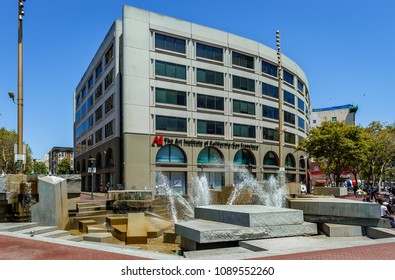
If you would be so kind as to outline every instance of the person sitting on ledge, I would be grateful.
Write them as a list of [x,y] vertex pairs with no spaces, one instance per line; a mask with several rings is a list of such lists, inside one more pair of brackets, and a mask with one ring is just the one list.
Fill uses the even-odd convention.
[[378,203],[380,204],[380,213],[382,218],[390,219],[389,220],[392,228],[395,228],[395,221],[393,217],[390,214],[386,206],[383,205],[383,203],[382,199],[378,199]]

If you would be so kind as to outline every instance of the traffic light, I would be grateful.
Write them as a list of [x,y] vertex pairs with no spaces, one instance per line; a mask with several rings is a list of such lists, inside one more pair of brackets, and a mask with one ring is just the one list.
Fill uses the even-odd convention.
[[22,20],[22,18],[25,14],[24,9],[23,11],[24,7],[24,4],[25,0],[19,0],[19,12],[18,14],[19,20]]

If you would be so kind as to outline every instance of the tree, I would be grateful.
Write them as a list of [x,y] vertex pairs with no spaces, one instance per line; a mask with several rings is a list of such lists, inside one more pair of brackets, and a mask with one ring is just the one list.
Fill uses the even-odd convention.
[[45,163],[41,162],[35,162],[33,165],[34,174],[46,174],[48,173],[48,169],[45,165]]
[[347,124],[343,122],[336,122],[325,121],[321,125],[310,130],[306,139],[301,140],[297,149],[307,154],[319,163],[320,167],[325,171],[327,178],[330,178],[330,174],[334,174],[336,186],[339,184],[340,174],[345,171],[353,170],[355,172],[354,177],[359,172],[360,166],[364,166],[367,159],[367,154],[370,146],[369,137],[364,131],[364,129],[357,126]]
[[70,174],[70,163],[67,158],[65,158],[61,160],[58,165],[58,169],[57,173],[60,174]]
[[372,122],[366,129],[366,131],[370,136],[374,144],[375,145],[371,145],[369,152],[369,163],[364,169],[364,171],[367,176],[369,180],[372,179],[372,183],[375,185],[378,179],[379,191],[381,190],[381,184],[384,176],[386,172],[390,169],[395,158],[395,125],[386,125],[379,122]]
[[[17,134],[14,130],[9,131],[3,127],[0,130],[0,168],[6,173],[16,173],[16,167],[14,161],[14,146],[17,142]],[[32,151],[30,147],[26,144],[26,163],[24,173],[31,173],[32,163],[32,156],[31,158]]]

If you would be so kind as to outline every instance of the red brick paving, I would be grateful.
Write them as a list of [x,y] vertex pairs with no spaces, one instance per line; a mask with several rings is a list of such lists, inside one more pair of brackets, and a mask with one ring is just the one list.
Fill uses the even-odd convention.
[[148,259],[140,257],[109,252],[64,245],[60,244],[27,239],[0,235],[0,260],[141,260]]

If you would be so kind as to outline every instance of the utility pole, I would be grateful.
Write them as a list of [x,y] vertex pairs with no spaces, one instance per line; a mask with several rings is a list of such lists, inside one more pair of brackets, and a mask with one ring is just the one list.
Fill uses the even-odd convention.
[[17,152],[15,156],[15,161],[17,165],[17,173],[22,174],[23,172],[23,167],[26,160],[26,156],[23,150],[23,37],[22,26],[23,16],[25,15],[24,8],[24,4],[25,0],[18,0],[18,97],[17,101],[18,109],[18,135],[17,148]]
[[282,65],[281,58],[280,37],[280,32],[278,29],[276,32],[277,54],[278,62],[277,66],[278,70],[277,76],[278,80],[278,101],[279,123],[278,131],[279,137],[279,172],[283,171],[284,173],[283,154],[283,143],[284,139],[283,120],[283,108],[282,110],[283,104],[282,82]]

